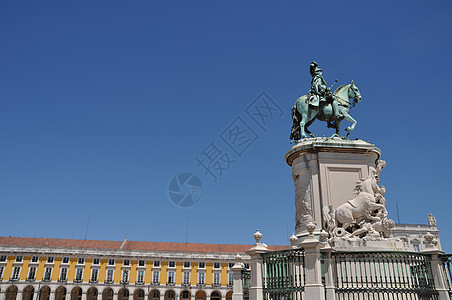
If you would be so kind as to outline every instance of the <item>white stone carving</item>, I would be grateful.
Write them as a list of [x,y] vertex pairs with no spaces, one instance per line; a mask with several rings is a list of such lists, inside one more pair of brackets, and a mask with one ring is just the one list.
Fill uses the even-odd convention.
[[438,243],[434,235],[433,235],[429,232],[424,236],[425,244],[425,249],[428,250],[436,249],[436,247]]
[[263,250],[267,251],[268,250],[268,246],[265,244],[260,242],[263,236],[262,233],[259,232],[259,229],[257,229],[257,230],[253,235],[254,238],[256,242],[253,246],[249,251],[259,250]]
[[299,239],[295,236],[294,232],[291,237],[289,239],[290,243],[292,248],[296,248],[296,244],[298,240]]
[[333,235],[333,231],[336,227],[335,212],[333,205],[328,205],[330,206],[324,206],[323,209],[323,213],[324,227],[327,233],[331,236]]
[[437,227],[437,224],[436,219],[434,215],[430,213],[428,217],[428,225],[431,227]]
[[390,229],[395,226],[394,220],[387,219],[388,212],[385,207],[386,201],[384,196],[386,192],[386,187],[378,185],[380,173],[386,165],[386,161],[378,160],[375,168],[371,168],[369,177],[358,181],[354,190],[355,197],[347,202],[341,205],[335,210],[331,207],[324,206],[323,213],[325,224],[324,224],[327,231],[331,236],[352,238],[356,237],[369,239],[390,238]]
[[256,244],[259,244],[261,239],[263,235],[259,232],[259,229],[257,229],[257,230],[253,235],[254,239],[255,237]]
[[305,225],[311,222],[314,222],[312,208],[312,194],[311,187],[308,183],[307,185],[298,187],[299,180],[295,180],[296,188],[296,197],[301,205],[298,205],[296,213],[296,220],[298,220],[298,225],[307,226]]

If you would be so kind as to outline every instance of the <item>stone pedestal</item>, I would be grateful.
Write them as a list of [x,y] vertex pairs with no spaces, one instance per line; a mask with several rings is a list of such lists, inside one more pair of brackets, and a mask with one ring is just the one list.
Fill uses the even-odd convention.
[[322,283],[322,279],[321,254],[320,250],[321,246],[321,242],[316,239],[311,230],[311,234],[309,231],[307,237],[299,244],[305,251],[305,255],[304,257],[306,278],[305,287],[305,293],[306,299],[312,299],[325,300],[325,295],[324,286]]
[[331,246],[337,251],[379,251],[383,250],[388,251],[396,251],[401,252],[410,251],[407,243],[396,238],[386,238],[368,239],[367,237],[363,238],[341,238],[333,237],[330,242]]
[[268,248],[264,244],[260,243],[261,237],[262,239],[262,234],[257,230],[253,237],[255,238],[256,242],[252,248],[246,252],[251,258],[251,278],[249,292],[249,299],[258,300],[263,300],[263,276],[264,268],[263,259],[262,255],[269,252]]
[[233,277],[233,289],[232,300],[243,300],[243,290],[242,273],[243,269],[244,271],[244,266],[240,259],[240,255],[236,256],[236,262],[230,269],[232,273]]
[[357,181],[368,176],[376,166],[376,161],[380,158],[381,152],[374,145],[362,140],[344,140],[337,138],[313,138],[304,139],[296,144],[286,153],[285,158],[288,165],[292,167],[292,174],[295,185],[296,222],[295,231],[296,236],[302,240],[308,235],[305,225],[312,221],[317,225],[314,234],[319,234],[322,229],[323,219],[322,212],[324,206],[331,206],[335,208],[354,198],[353,192]]

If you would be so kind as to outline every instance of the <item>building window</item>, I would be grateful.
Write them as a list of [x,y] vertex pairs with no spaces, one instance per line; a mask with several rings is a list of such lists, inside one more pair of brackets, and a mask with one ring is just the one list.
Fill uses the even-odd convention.
[[91,282],[97,282],[98,280],[98,269],[92,269]]
[[249,263],[244,263],[244,265],[245,269],[249,269],[250,267]]
[[3,255],[1,255],[0,258],[0,262],[5,262],[7,260],[7,256]]
[[0,280],[2,280],[3,270],[4,272],[4,267],[2,267],[4,266],[0,267]]
[[69,269],[65,268],[62,268],[61,271],[60,277],[60,281],[66,281],[67,279],[67,270]]
[[69,263],[69,257],[63,257],[62,263]]
[[158,271],[154,271],[153,274],[152,283],[155,284],[159,284],[159,274],[160,272]]
[[199,262],[198,266],[199,268],[203,268],[204,270],[205,266],[205,262]]
[[54,261],[54,257],[48,257],[47,259],[47,263],[53,263]]
[[413,244],[414,250],[416,252],[420,252],[420,249],[419,244]]
[[213,279],[213,285],[216,286],[220,286],[220,273],[214,273],[213,276],[214,274]]
[[22,262],[23,258],[23,256],[16,256],[16,262]]
[[154,267],[160,267],[160,261],[154,261]]
[[29,272],[27,279],[30,280],[35,280],[36,271],[36,267],[30,267]]
[[122,273],[122,281],[123,283],[127,283],[128,281],[129,275],[129,271],[125,269],[124,269]]
[[113,276],[114,270],[110,269],[108,270],[107,271],[107,277],[106,281],[109,282],[113,282]]
[[183,272],[183,284],[185,285],[189,285],[190,283],[190,272]]
[[184,268],[189,268],[190,266],[190,262],[184,262],[184,266],[183,264]]
[[168,279],[167,284],[170,285],[174,285],[174,279],[175,273],[174,271],[170,271],[169,273],[168,271]]
[[234,265],[234,263],[229,263],[229,268],[232,268]]
[[20,267],[14,267],[13,272],[11,278],[12,281],[17,281],[19,277],[20,271]]
[[109,259],[108,261],[108,265],[115,265],[115,260],[113,259]]
[[214,268],[218,269],[219,267],[220,269],[220,263],[214,263]]
[[98,258],[94,258],[93,260],[93,264],[98,265],[99,265],[100,261]]
[[175,262],[173,261],[169,261],[169,267],[175,267]]
[[31,261],[34,262],[38,262],[39,258],[38,256],[33,256]]
[[142,283],[140,284],[144,283],[144,271],[140,270],[139,270],[137,274],[137,283]]
[[160,294],[158,290],[154,290],[153,293],[153,298],[160,298]]
[[51,267],[47,267],[45,270],[44,279],[43,277],[44,281],[50,281],[51,279],[52,268]]
[[229,273],[228,278],[228,284],[229,286],[233,286],[233,274],[231,273]]
[[77,263],[80,264],[84,264],[85,260],[84,258],[78,258],[78,259]]
[[83,270],[82,268],[78,268],[76,271],[76,281],[81,282],[83,277]]
[[123,263],[124,266],[129,266],[130,264],[130,260],[124,260]]
[[198,273],[198,285],[205,285],[205,274],[203,271],[202,273]]
[[139,260],[138,265],[141,266],[145,266],[145,261],[143,260]]
[[182,299],[189,299],[190,297],[190,296],[188,291],[183,291],[182,294]]

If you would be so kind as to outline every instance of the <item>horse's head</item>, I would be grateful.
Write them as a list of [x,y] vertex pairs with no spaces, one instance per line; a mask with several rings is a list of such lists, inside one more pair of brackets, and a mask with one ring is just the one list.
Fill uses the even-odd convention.
[[356,103],[360,103],[362,99],[360,92],[358,88],[354,83],[352,79],[352,81],[348,91],[348,95],[349,99],[354,99],[352,100]]

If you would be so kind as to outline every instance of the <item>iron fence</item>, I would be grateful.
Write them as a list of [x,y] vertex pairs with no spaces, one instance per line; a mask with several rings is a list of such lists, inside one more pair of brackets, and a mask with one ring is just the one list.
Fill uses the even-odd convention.
[[304,288],[306,280],[304,254],[304,250],[300,248],[301,249],[295,249],[270,252],[263,255],[263,289],[264,299],[269,300],[299,300],[303,299]]
[[445,283],[449,293],[449,295],[452,299],[452,269],[451,271],[452,265],[452,254],[447,254],[449,255],[442,255],[441,258],[443,261],[442,269],[443,271],[444,277],[446,281],[446,283]]
[[338,300],[347,299],[405,299],[434,300],[438,299],[438,293],[435,289],[431,267],[431,257],[425,254],[408,252],[337,252],[332,254],[335,277],[336,296]]
[[251,271],[249,270],[242,270],[241,276],[242,280],[243,294],[243,299],[249,299],[249,291],[250,285]]

